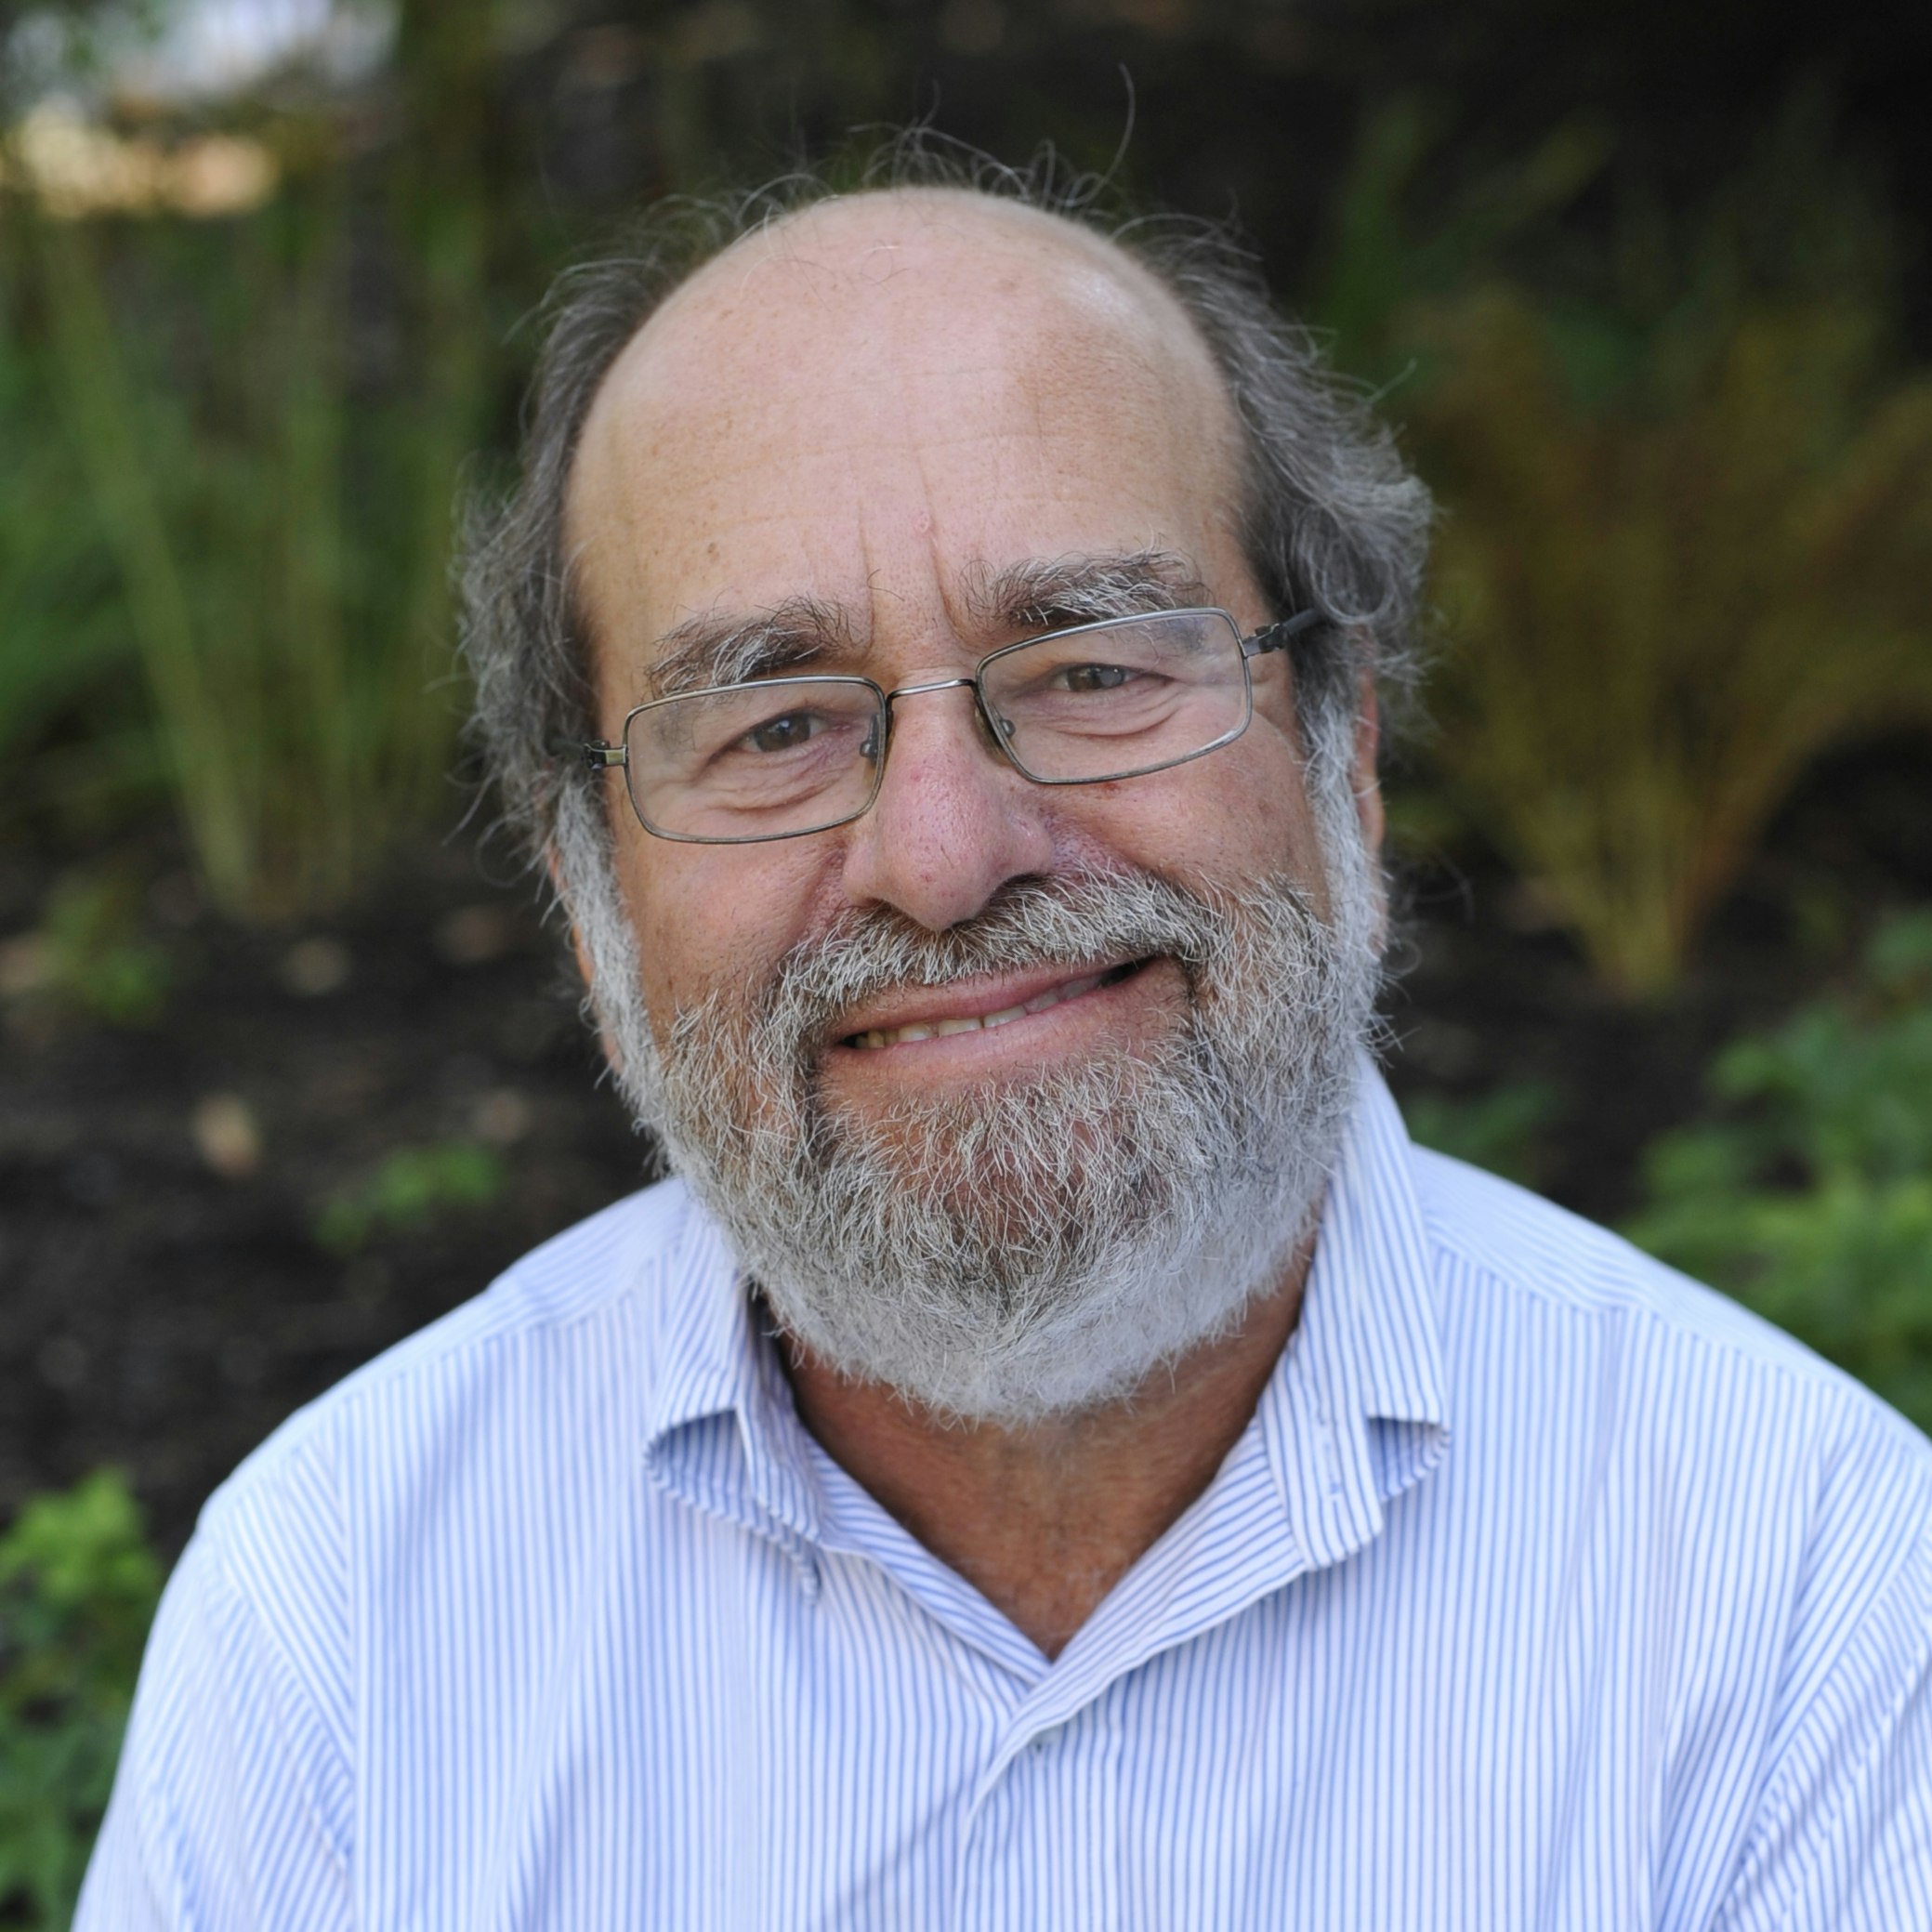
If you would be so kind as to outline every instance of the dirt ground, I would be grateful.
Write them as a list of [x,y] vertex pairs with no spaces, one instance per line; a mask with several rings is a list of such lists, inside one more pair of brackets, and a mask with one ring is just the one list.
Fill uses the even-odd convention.
[[[29,1494],[112,1462],[130,1472],[165,1556],[177,1552],[205,1495],[284,1415],[361,1362],[475,1293],[516,1255],[653,1174],[653,1158],[598,1075],[555,935],[543,930],[529,887],[493,881],[467,846],[427,846],[362,912],[326,930],[242,932],[205,914],[177,853],[159,840],[119,856],[141,879],[140,933],[166,960],[166,1003],[147,1024],[108,1024],[53,996],[15,986],[0,1004],[0,1522]],[[1638,1150],[1653,1133],[1697,1110],[1701,1071],[1714,1045],[1826,985],[1886,905],[1932,900],[1932,746],[1905,743],[1836,762],[1784,813],[1679,999],[1636,1015],[1603,1001],[1561,939],[1538,927],[1523,892],[1492,866],[1410,866],[1409,966],[1388,1004],[1397,1091],[1480,1092],[1504,1082],[1545,1081],[1557,1101],[1535,1145],[1537,1182],[1558,1201],[1610,1220],[1631,1204]],[[486,1149],[502,1177],[487,1199],[445,1204],[420,1227],[373,1225],[359,1242],[319,1235],[399,1148]],[[71,857],[21,841],[0,858],[0,954],[33,930]]]

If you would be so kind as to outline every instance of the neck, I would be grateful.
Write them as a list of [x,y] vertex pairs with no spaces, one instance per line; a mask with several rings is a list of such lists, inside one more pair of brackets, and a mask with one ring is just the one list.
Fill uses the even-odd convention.
[[1023,1427],[941,1421],[882,1385],[847,1380],[795,1343],[786,1346],[798,1413],[827,1452],[919,1541],[970,1583],[1049,1659],[1057,1656],[1120,1580],[1204,1490],[1249,1421],[1299,1314],[1308,1256],[1305,1248],[1277,1289],[1251,1304],[1239,1328],[1152,1376],[1129,1400],[1072,1417]]

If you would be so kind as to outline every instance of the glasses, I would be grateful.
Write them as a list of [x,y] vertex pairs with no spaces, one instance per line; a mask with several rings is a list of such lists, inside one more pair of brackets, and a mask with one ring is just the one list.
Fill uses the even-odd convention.
[[1200,757],[1240,738],[1253,716],[1251,659],[1283,648],[1321,616],[1309,610],[1246,636],[1224,609],[1192,608],[1084,624],[1003,647],[981,658],[972,676],[929,680],[888,690],[857,676],[781,676],[705,689],[642,703],[626,714],[618,743],[585,743],[581,755],[592,769],[623,767],[633,808],[644,830],[657,837],[690,843],[739,844],[805,835],[850,822],[873,806],[881,786],[897,700],[938,690],[971,688],[984,737],[1024,778],[1045,786],[1093,783],[1146,775]]

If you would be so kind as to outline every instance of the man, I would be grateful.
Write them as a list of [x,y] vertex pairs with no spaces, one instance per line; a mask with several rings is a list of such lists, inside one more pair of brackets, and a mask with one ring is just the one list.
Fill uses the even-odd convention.
[[1932,1459],[1922,1438],[1845,1379],[1733,1308],[1509,1187],[1413,1149],[1366,1057],[1382,940],[1374,679],[1400,668],[1427,516],[1419,486],[1209,242],[1136,229],[1124,243],[1005,182],[824,197],[743,230],[688,275],[647,258],[566,285],[534,413],[526,483],[471,569],[471,653],[499,780],[559,887],[611,1066],[679,1176],[578,1228],[292,1422],[212,1502],[164,1606],[82,1919],[88,1927],[1823,1926],[1932,1925]]

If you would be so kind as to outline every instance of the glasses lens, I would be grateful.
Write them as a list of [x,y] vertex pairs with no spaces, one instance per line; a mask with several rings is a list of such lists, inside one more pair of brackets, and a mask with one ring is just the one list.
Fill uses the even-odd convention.
[[1249,687],[1238,630],[1225,612],[1190,610],[1126,620],[1033,640],[998,654],[983,667],[982,686],[994,723],[1017,764],[1036,780],[1074,782],[1129,776],[1195,756],[1239,735],[1249,720]]
[[864,679],[830,677],[774,679],[677,697],[647,707],[632,716],[627,730],[628,773],[633,800],[647,827],[664,835],[699,840],[746,840],[782,836],[832,825],[864,809],[875,787],[882,705],[877,690]]

